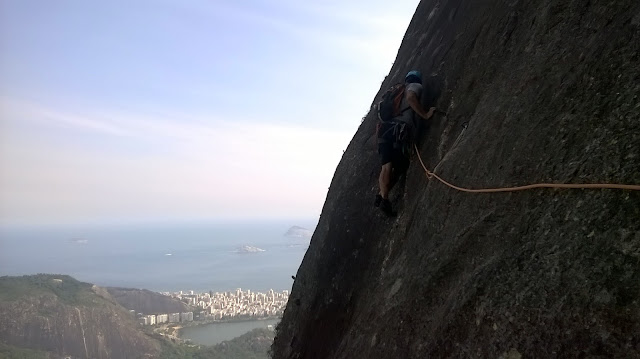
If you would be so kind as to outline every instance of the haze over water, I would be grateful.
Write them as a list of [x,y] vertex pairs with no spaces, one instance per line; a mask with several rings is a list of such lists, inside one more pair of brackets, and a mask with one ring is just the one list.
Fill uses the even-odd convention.
[[[16,228],[0,227],[0,275],[18,275],[40,273],[68,274],[80,280],[103,286],[113,286],[143,288],[158,291],[226,291],[242,288],[258,291],[290,289],[293,281],[290,276],[295,275],[309,243],[309,238],[291,238],[283,236],[290,226],[299,225],[313,230],[315,223],[311,220],[275,220],[271,221],[248,221],[208,223],[185,223],[161,224],[69,226]],[[258,253],[238,253],[241,246],[253,246],[266,250]]]

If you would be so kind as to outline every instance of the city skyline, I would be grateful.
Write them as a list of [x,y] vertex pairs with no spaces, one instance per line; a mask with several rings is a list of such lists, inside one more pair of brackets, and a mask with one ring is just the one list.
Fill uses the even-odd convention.
[[234,291],[214,292],[196,292],[190,289],[189,293],[177,292],[158,292],[164,295],[176,299],[197,309],[199,316],[194,318],[193,311],[165,313],[163,312],[135,313],[134,309],[129,311],[137,315],[143,325],[153,325],[167,323],[190,322],[195,318],[199,320],[211,320],[216,321],[242,319],[262,319],[275,317],[283,313],[289,297],[290,290],[275,291],[271,288],[265,293],[238,288]]

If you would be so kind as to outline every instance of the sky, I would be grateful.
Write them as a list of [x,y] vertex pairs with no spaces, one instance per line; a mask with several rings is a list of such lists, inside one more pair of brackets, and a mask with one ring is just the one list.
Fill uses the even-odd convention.
[[318,217],[337,164],[389,70],[419,0],[393,2],[373,0],[300,1],[292,0],[138,0],[134,1],[38,0],[0,0],[0,224],[21,225],[124,221]]

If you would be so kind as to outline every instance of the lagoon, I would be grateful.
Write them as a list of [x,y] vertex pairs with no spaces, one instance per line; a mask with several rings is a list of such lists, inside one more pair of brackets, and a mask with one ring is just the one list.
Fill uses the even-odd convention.
[[198,326],[186,327],[181,330],[180,337],[183,339],[191,339],[194,343],[202,345],[214,345],[240,336],[254,329],[261,328],[267,328],[268,325],[276,326],[280,319],[268,319],[266,320],[258,320],[238,322],[216,323],[209,324]]

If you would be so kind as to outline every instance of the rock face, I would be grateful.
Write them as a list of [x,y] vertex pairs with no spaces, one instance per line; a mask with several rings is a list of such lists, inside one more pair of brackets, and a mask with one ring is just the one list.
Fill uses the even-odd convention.
[[[585,358],[608,357],[640,358],[640,192],[613,190],[538,190],[492,194],[461,193],[427,178],[414,156],[405,181],[392,191],[392,201],[401,214],[393,220],[385,217],[372,205],[379,169],[374,133],[376,121],[373,111],[367,115],[338,165],[317,228],[295,280],[289,302],[272,348],[275,358]],[[436,116],[422,131],[418,148],[428,167],[453,184],[473,188],[512,186],[543,182],[574,183],[640,183],[640,1],[599,2],[576,0],[496,1],[422,0],[412,19],[392,68],[376,98],[412,68],[435,76],[424,80],[429,87],[422,100],[448,112],[448,117]]]
[[187,304],[171,297],[147,290],[143,289],[122,288],[108,287],[107,290],[112,297],[121,305],[127,309],[136,311],[136,313],[153,314],[158,314],[184,312],[191,310]]
[[80,282],[68,276],[39,275],[20,277],[0,277],[0,342],[17,347],[43,350],[60,357],[69,356],[76,358],[125,358],[158,357],[160,353],[160,344],[143,333],[132,315],[118,304],[104,289]]

